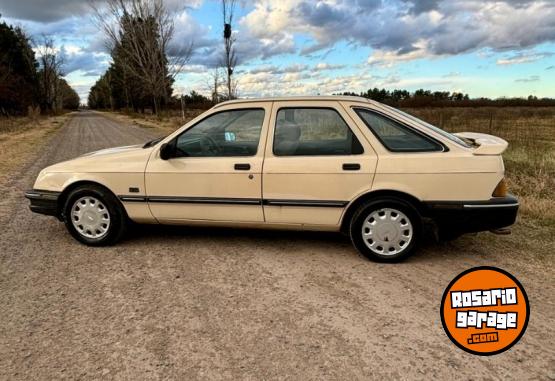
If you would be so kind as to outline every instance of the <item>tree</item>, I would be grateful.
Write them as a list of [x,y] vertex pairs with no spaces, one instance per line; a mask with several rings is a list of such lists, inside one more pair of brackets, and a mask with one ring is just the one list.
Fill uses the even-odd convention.
[[108,74],[104,73],[91,88],[89,93],[88,102],[89,107],[93,109],[105,109],[112,108],[113,104],[111,94],[110,84]]
[[168,58],[168,46],[174,34],[174,16],[166,10],[162,0],[106,0],[106,8],[94,7],[97,22],[106,35],[117,72],[122,75],[124,83],[132,82],[136,85],[140,85],[141,89],[134,89],[134,94],[130,94],[128,87],[122,87],[127,96],[127,105],[140,91],[141,97],[151,98],[154,113],[158,113],[162,105],[169,101],[172,91],[171,87],[175,78],[189,59],[192,51],[192,44]]
[[79,96],[75,90],[71,88],[65,79],[61,78],[58,79],[59,83],[58,86],[61,99],[62,108],[66,110],[74,110],[78,109],[80,104],[80,100]]
[[38,101],[38,85],[37,70],[38,64],[35,58],[35,54],[31,46],[29,38],[21,28],[9,26],[4,22],[0,22],[0,115],[9,115],[13,114],[22,115],[26,113],[28,109],[37,105]]
[[236,82],[234,82],[232,77],[237,61],[236,53],[234,45],[235,39],[232,33],[232,25],[236,1],[237,0],[222,0],[222,10],[224,26],[224,33],[223,31],[225,49],[224,54],[224,66],[226,70],[227,84],[227,99],[231,99],[236,98],[237,86]]
[[63,103],[60,91],[60,83],[59,79],[63,76],[62,68],[63,64],[63,60],[54,45],[53,39],[49,36],[43,35],[40,44],[36,46],[39,57],[40,70],[38,73],[39,83],[40,101],[42,110],[46,112],[50,111],[57,112],[63,108]]
[[222,97],[220,91],[220,87],[222,83],[222,74],[219,68],[214,68],[210,73],[206,84],[207,90],[210,92],[212,103],[215,104],[219,103]]

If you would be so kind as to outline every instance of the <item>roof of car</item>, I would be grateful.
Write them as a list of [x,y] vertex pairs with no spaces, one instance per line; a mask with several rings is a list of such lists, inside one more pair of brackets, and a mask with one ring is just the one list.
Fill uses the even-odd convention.
[[262,102],[285,101],[346,101],[357,102],[372,103],[372,101],[366,98],[362,97],[354,96],[349,96],[336,95],[332,96],[298,96],[276,97],[254,98],[237,99],[220,103],[216,107],[233,104],[238,104],[252,102]]

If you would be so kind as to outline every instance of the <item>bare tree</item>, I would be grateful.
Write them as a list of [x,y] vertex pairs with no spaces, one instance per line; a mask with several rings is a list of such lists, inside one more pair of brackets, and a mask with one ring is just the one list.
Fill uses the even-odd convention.
[[63,101],[60,91],[59,80],[63,75],[62,68],[64,63],[62,57],[58,52],[54,45],[53,39],[43,34],[36,47],[39,58],[40,71],[39,72],[39,86],[41,94],[41,101],[43,109],[46,111],[50,110],[55,112],[61,109],[63,105]]
[[227,71],[227,95],[228,99],[232,99],[236,97],[236,84],[233,83],[232,77],[237,61],[236,53],[234,45],[235,39],[232,33],[232,25],[236,1],[237,0],[222,0],[222,11],[224,26],[224,42],[225,46],[224,59],[224,66]]
[[106,0],[103,6],[93,2],[89,3],[94,10],[97,23],[104,32],[112,55],[116,52],[124,58],[120,61],[124,68],[125,72],[136,78],[140,78],[144,85],[144,92],[152,97],[154,112],[158,114],[161,100],[169,98],[168,90],[178,74],[182,71],[185,64],[189,61],[192,51],[192,43],[187,47],[173,51],[169,54],[169,45],[174,33],[174,25],[175,15],[168,11],[164,5],[163,0]]
[[213,71],[208,74],[206,85],[206,89],[210,92],[211,96],[212,103],[215,104],[219,103],[221,98],[220,89],[221,84],[222,86],[222,74],[220,68],[216,66]]

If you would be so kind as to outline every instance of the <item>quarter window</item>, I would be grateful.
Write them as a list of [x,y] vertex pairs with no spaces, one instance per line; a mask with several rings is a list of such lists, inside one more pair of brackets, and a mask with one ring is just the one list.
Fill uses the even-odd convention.
[[263,124],[265,113],[263,109],[240,109],[220,112],[209,116],[194,126],[183,133],[177,138],[175,146],[176,156],[181,157],[219,157],[242,156],[255,156],[259,143],[261,129]]
[[285,108],[278,111],[273,145],[273,151],[276,156],[321,156],[344,155],[353,155],[363,153],[363,148],[358,140],[349,127],[336,110],[325,108]]
[[356,112],[367,126],[388,150],[396,152],[418,152],[439,151],[443,151],[443,146],[430,138],[404,125],[376,112],[366,109],[355,109]]

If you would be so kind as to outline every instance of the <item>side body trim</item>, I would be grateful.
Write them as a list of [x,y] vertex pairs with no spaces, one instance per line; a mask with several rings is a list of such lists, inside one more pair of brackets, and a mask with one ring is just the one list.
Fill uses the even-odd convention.
[[245,198],[224,198],[202,197],[187,197],[165,196],[143,196],[121,195],[118,198],[123,202],[139,202],[162,203],[183,203],[204,204],[237,205],[256,205],[279,206],[315,207],[336,207],[341,208],[347,205],[349,201],[323,200],[288,200]]

